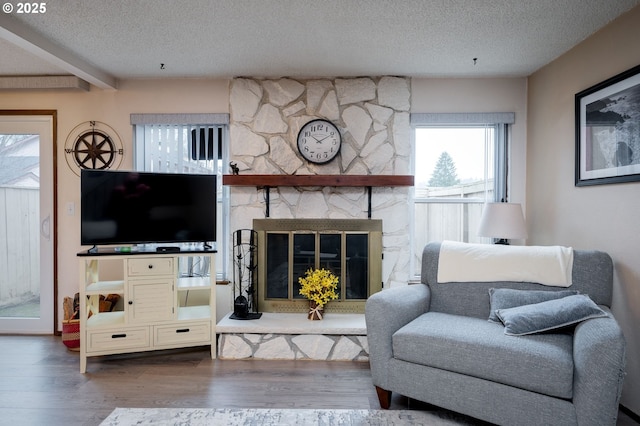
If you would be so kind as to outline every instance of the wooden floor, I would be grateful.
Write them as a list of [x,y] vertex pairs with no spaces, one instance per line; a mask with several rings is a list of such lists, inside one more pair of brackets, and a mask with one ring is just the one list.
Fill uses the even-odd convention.
[[[97,425],[117,407],[242,408],[380,409],[372,382],[368,363],[326,361],[256,361],[210,360],[209,348],[201,348],[93,358],[88,358],[87,374],[79,374],[79,357],[77,353],[68,351],[61,342],[60,337],[50,336],[0,336],[0,425]],[[394,394],[391,409],[435,409]],[[460,424],[480,424],[465,416],[453,415]],[[620,418],[618,425],[635,425],[634,421],[622,423]]]

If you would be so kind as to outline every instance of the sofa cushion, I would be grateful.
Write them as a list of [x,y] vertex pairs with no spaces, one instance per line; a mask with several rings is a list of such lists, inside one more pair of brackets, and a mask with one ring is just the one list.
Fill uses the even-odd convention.
[[607,317],[606,313],[601,309],[586,295],[574,295],[559,299],[505,309],[498,309],[496,313],[505,326],[504,333],[513,336],[520,336],[560,329],[592,318]]
[[497,323],[502,323],[496,312],[496,310],[516,307],[524,305],[533,304],[566,297],[572,295],[578,294],[578,292],[573,290],[548,291],[542,290],[522,290],[506,288],[492,288],[489,290],[490,302],[490,312],[488,320]]
[[397,359],[472,376],[560,398],[572,398],[573,374],[572,336],[567,334],[540,334],[515,338],[505,335],[503,326],[482,319],[436,312],[427,312],[397,331],[392,338],[393,356]]

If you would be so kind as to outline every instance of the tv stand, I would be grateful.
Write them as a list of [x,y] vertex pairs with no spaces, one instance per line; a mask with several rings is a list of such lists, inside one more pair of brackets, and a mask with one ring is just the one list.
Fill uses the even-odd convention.
[[[215,250],[184,250],[176,252],[137,251],[126,253],[104,248],[96,251],[85,251],[78,253],[79,262],[80,300],[80,373],[86,373],[87,357],[199,346],[211,346],[211,359],[216,358],[216,343]],[[110,294],[120,295],[120,301],[112,312],[101,312],[100,299]],[[113,281],[114,276],[106,279],[100,277],[102,268],[112,276],[114,263],[121,265],[121,279]],[[189,259],[195,256],[203,256],[201,264],[209,266],[196,271],[191,269]],[[185,269],[189,269],[190,275],[185,274]]]

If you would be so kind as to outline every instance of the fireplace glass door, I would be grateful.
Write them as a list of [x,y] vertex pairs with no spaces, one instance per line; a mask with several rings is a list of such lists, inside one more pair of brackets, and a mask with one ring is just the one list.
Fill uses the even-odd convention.
[[288,299],[289,293],[288,277],[289,273],[289,233],[267,233],[267,240],[268,254],[266,258],[266,270],[267,270],[265,291],[267,299]]
[[326,233],[310,232],[273,233],[269,232],[267,238],[266,260],[267,264],[267,280],[266,293],[268,299],[305,299],[299,293],[300,287],[299,280],[310,269],[319,268],[328,269],[339,278],[339,300],[367,299],[368,293],[368,273],[369,269],[368,258],[369,249],[368,244],[368,235],[364,233],[352,233],[342,232]]

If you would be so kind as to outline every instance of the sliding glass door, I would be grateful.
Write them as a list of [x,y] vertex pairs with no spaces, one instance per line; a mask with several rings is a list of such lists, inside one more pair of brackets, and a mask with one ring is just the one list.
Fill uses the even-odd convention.
[[37,334],[51,334],[54,330],[54,161],[54,113],[16,116],[17,112],[0,112],[0,333]]

